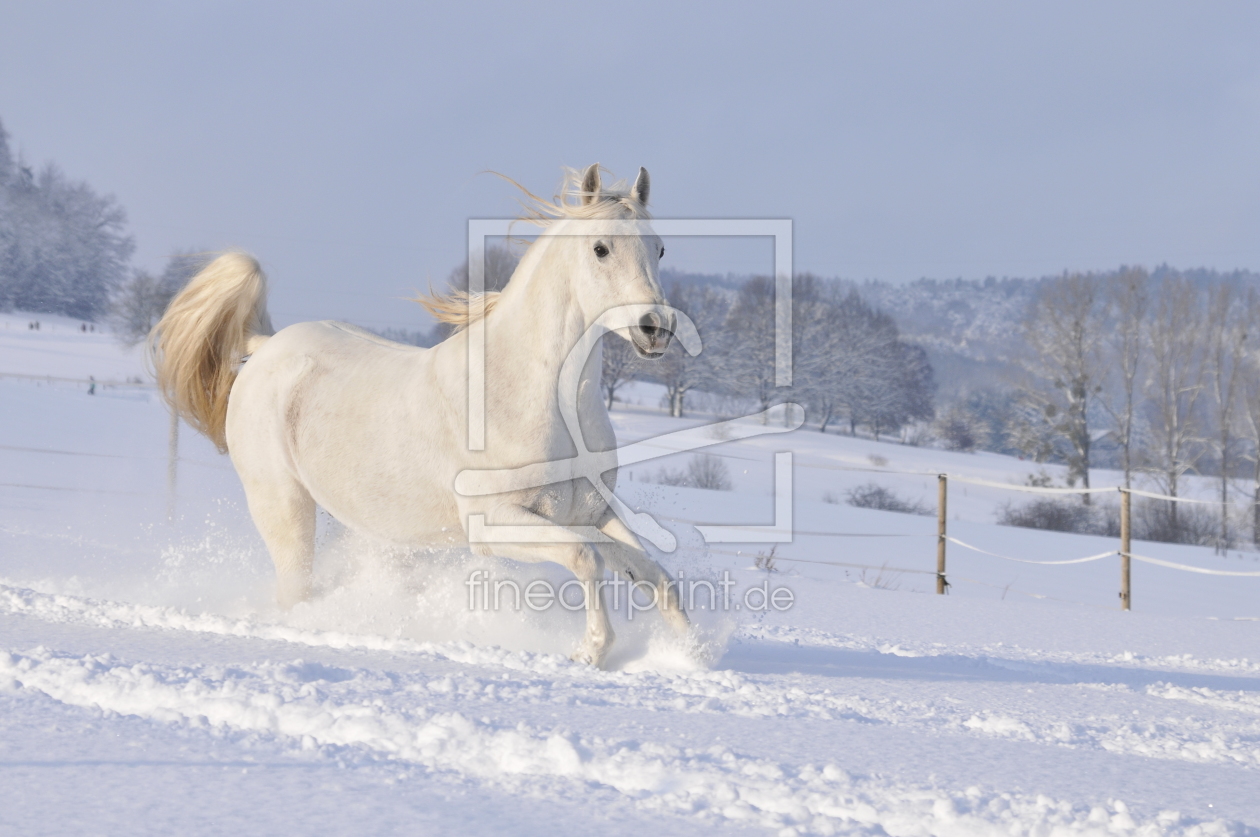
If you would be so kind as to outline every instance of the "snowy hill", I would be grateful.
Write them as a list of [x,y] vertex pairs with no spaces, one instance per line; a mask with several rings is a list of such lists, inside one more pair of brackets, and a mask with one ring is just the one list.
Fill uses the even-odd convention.
[[[4,315],[0,331],[0,739],[7,768],[3,833],[253,834],[322,833],[693,834],[731,830],[788,834],[1239,834],[1260,832],[1260,578],[1205,575],[1136,563],[1132,613],[1117,609],[1118,557],[1056,567],[1016,562],[1077,559],[1117,549],[1115,540],[996,526],[998,506],[1029,499],[999,486],[1023,484],[1035,466],[1007,457],[916,448],[801,430],[714,445],[734,485],[730,492],[661,485],[662,472],[685,470],[693,454],[676,454],[625,470],[619,493],[676,532],[680,548],[660,559],[682,579],[733,578],[737,605],[757,586],[792,590],[791,608],[692,609],[704,648],[686,650],[662,633],[656,614],[615,614],[618,644],[606,672],[568,662],[582,616],[563,610],[470,609],[465,581],[476,568],[510,579],[565,578],[560,568],[476,558],[460,550],[410,554],[365,541],[322,519],[315,599],[284,615],[271,604],[271,570],[229,461],[184,427],[173,495],[168,494],[167,418],[138,357],[72,322]],[[949,596],[935,596],[936,518],[846,506],[845,491],[873,482],[934,513],[938,472],[1000,484],[950,483],[949,534],[1001,558],[948,546]],[[773,572],[762,571],[769,545],[703,544],[695,525],[774,523],[774,452],[793,451],[793,542],[775,546]],[[635,384],[612,417],[623,444],[709,421],[664,417],[653,387]],[[1135,553],[1210,570],[1260,571],[1255,554],[1142,542]],[[1093,485],[1115,485],[1116,474],[1095,471]],[[1210,498],[1208,482],[1189,489]]]
[[[105,327],[58,315],[11,313],[0,313],[0,377],[10,378],[35,376],[86,380],[91,376],[100,381],[122,382],[149,379],[144,366],[142,348],[124,350],[117,345],[113,336]],[[38,322],[38,332],[29,327]]]

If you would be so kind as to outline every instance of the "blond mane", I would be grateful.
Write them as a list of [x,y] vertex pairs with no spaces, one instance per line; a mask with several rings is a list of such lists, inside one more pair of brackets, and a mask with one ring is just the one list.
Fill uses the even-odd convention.
[[[444,294],[431,291],[427,294],[418,294],[413,301],[417,302],[437,321],[455,326],[456,331],[466,328],[469,324],[482,318],[490,312],[498,301],[501,291],[491,291],[480,294],[473,294],[461,289],[456,289]],[[473,306],[476,299],[484,300],[484,307]]]
[[[540,197],[513,179],[496,172],[492,173],[517,187],[524,196],[521,201],[522,211],[517,220],[543,227],[568,219],[593,220],[651,220],[646,207],[633,193],[626,181],[620,180],[592,192],[583,187],[584,171],[566,167],[558,193],[550,199]],[[500,290],[474,294],[460,288],[445,293],[430,291],[426,294],[419,294],[414,298],[436,321],[452,325],[457,332],[490,313],[499,299]],[[478,298],[485,302],[482,306],[473,305]]]
[[566,167],[559,193],[549,200],[536,195],[514,180],[503,175],[495,173],[515,186],[525,195],[525,200],[521,201],[523,212],[519,219],[544,227],[559,220],[573,219],[596,220],[650,220],[650,214],[645,206],[633,195],[627,181],[619,180],[594,192],[586,191],[581,184],[585,172]]

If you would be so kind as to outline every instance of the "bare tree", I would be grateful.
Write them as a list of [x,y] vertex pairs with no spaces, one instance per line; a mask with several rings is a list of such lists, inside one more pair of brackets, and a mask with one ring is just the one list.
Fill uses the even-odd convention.
[[[1073,486],[1078,480],[1085,488],[1089,487],[1090,456],[1092,440],[1089,423],[1091,398],[1099,391],[1101,376],[1097,347],[1101,329],[1101,290],[1099,278],[1090,274],[1067,274],[1046,284],[1033,306],[1025,329],[1031,354],[1024,362],[1033,379],[1027,390],[1028,398],[1039,405],[1053,430],[1067,442],[1068,483]],[[1084,502],[1089,505],[1090,495],[1084,494]]]
[[720,361],[715,364],[715,371],[725,383],[725,389],[756,399],[764,413],[772,404],[777,396],[775,368],[775,282],[771,277],[759,276],[748,280],[740,289],[727,315],[720,344]]
[[714,288],[706,286],[686,286],[674,285],[669,292],[669,300],[672,305],[687,314],[695,324],[702,340],[702,351],[696,356],[689,355],[678,341],[673,341],[663,357],[642,370],[666,387],[670,416],[683,417],[685,410],[685,401],[688,391],[718,382],[717,368],[722,354],[721,339],[722,324],[729,308],[729,301]]
[[[485,248],[483,265],[484,269],[483,279],[485,292],[501,290],[511,278],[519,262],[519,257],[508,245],[492,244]],[[469,264],[466,258],[462,263],[452,270],[446,282],[451,289],[469,291]]]
[[793,319],[794,372],[791,399],[809,406],[823,433],[840,411],[848,414],[852,434],[859,422],[868,425],[876,437],[914,419],[932,418],[935,387],[932,369],[922,348],[902,342],[893,318],[869,306],[853,288],[846,292],[827,284],[806,273],[794,280]]
[[763,412],[784,400],[806,405],[823,431],[846,410],[853,430],[859,421],[870,426],[877,436],[911,420],[933,416],[934,374],[923,350],[902,341],[893,319],[866,304],[856,290],[845,289],[807,273],[793,277],[792,310],[792,386],[778,388],[775,372],[775,283],[770,277],[755,277],[746,282],[731,301],[725,293],[710,287],[671,288],[670,298],[697,323],[705,347],[701,355],[692,359],[673,346],[661,360],[635,371],[666,385],[671,415],[682,416],[687,392],[697,388],[757,400]]
[[876,432],[897,423],[887,421],[889,405],[897,398],[900,373],[897,361],[903,357],[898,331],[891,317],[874,309],[863,300],[854,289],[834,300],[832,316],[829,322],[832,333],[829,340],[822,341],[826,366],[819,384],[822,389],[810,402],[818,404],[825,420],[838,408],[847,415],[851,435],[856,435],[857,424],[866,423]]
[[1208,327],[1205,361],[1211,389],[1214,432],[1212,443],[1219,462],[1221,513],[1218,550],[1229,549],[1228,502],[1228,485],[1237,457],[1237,413],[1245,370],[1245,358],[1248,347],[1248,323],[1244,301],[1235,285],[1229,282],[1221,282],[1209,290],[1207,305]]
[[[842,402],[844,387],[855,378],[863,359],[855,350],[863,335],[844,317],[844,303],[848,297],[838,295],[836,288],[828,286],[811,274],[802,274],[794,279],[792,324],[793,332],[793,383],[789,395],[791,401],[806,404],[819,422],[820,431],[824,432]],[[850,295],[857,300],[856,291]]]
[[[1201,401],[1204,391],[1203,309],[1196,288],[1184,277],[1174,276],[1164,280],[1161,284],[1150,327],[1150,361],[1145,385],[1153,442],[1151,470],[1158,475],[1166,494],[1177,497],[1180,478],[1195,468],[1202,453]],[[1178,529],[1177,503],[1170,501],[1169,520],[1174,532]]]
[[641,368],[640,360],[627,340],[614,333],[608,333],[601,339],[602,347],[601,388],[605,396],[607,407],[610,411],[613,406],[615,393],[620,387],[634,379]]
[[[1246,457],[1253,463],[1252,530],[1252,542],[1260,545],[1260,344],[1253,340],[1249,344],[1243,358],[1244,373],[1242,379],[1240,399],[1243,410],[1243,426],[1248,436],[1249,450]],[[1251,323],[1260,321],[1260,295],[1250,291],[1245,298],[1245,321]]]
[[110,319],[120,341],[129,346],[143,340],[164,312],[170,301],[205,264],[210,259],[207,254],[195,252],[179,252],[170,257],[161,275],[157,278],[142,270],[136,270],[130,279],[120,287],[110,302]]
[[889,393],[873,413],[876,422],[873,429],[878,440],[881,428],[892,431],[911,421],[933,419],[935,415],[934,403],[936,388],[935,374],[925,351],[918,346],[898,341],[889,347],[884,366],[888,373]]
[[1131,487],[1134,466],[1135,438],[1140,396],[1140,371],[1146,342],[1147,316],[1150,305],[1149,274],[1141,268],[1126,268],[1107,280],[1105,292],[1109,327],[1101,344],[1101,368],[1106,371],[1107,380],[1097,400],[1111,421],[1113,435],[1120,449],[1125,488]]
[[111,302],[110,321],[119,340],[130,347],[142,340],[157,322],[169,301],[169,297],[162,294],[158,278],[145,271],[138,269],[133,272],[132,277],[119,288]]
[[861,375],[874,353],[873,333],[860,318],[854,316],[854,308],[861,304],[855,291],[846,296],[836,296],[828,300],[825,306],[814,300],[803,310],[794,313],[794,325],[801,323],[807,326],[801,337],[809,342],[805,348],[811,359],[812,374],[798,383],[797,388],[801,390],[800,400],[809,405],[819,423],[819,430],[825,434],[828,424],[848,407],[852,406]]

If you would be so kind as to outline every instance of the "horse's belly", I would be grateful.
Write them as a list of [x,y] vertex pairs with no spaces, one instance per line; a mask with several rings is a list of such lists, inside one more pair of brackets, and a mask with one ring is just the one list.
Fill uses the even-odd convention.
[[317,503],[347,527],[396,543],[415,546],[447,543],[461,543],[465,538],[456,507],[448,490],[444,492],[421,477],[399,485],[388,479],[371,479],[371,473],[344,480],[314,479],[308,481],[308,487]]
[[389,389],[367,387],[368,381],[360,380],[344,384],[341,398],[334,404],[308,403],[295,442],[295,457],[303,481],[317,502],[345,525],[400,544],[416,545],[457,542],[463,538],[453,488],[459,465],[449,452],[450,443],[439,416],[414,417],[404,406],[381,395]]

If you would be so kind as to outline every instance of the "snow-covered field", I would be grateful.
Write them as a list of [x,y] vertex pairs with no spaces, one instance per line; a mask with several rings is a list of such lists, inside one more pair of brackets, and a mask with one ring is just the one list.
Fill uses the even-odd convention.
[[[0,314],[0,834],[48,834],[689,834],[734,830],[788,834],[1260,834],[1260,578],[1225,578],[1134,564],[1133,612],[1117,609],[1118,558],[1065,566],[1024,565],[949,546],[950,596],[934,596],[935,518],[853,508],[822,499],[873,481],[934,508],[937,471],[1020,484],[1037,467],[998,455],[950,453],[800,430],[719,445],[736,490],[708,491],[654,484],[659,467],[682,468],[689,454],[637,466],[623,478],[622,497],[658,515],[681,543],[663,562],[684,579],[733,578],[732,609],[695,611],[702,647],[685,649],[664,634],[657,615],[616,613],[617,647],[605,672],[566,660],[581,631],[580,613],[469,607],[468,574],[480,568],[501,579],[563,581],[559,568],[521,566],[449,551],[406,555],[321,522],[317,597],[286,615],[271,604],[271,570],[228,460],[185,428],[181,436],[174,521],[168,520],[166,412],[149,386],[122,383],[145,375],[140,358],[72,321]],[[995,526],[997,504],[1027,499],[998,488],[952,484],[948,519],[951,535],[989,551],[1030,560],[1064,560],[1111,550],[1115,541]],[[774,451],[794,451],[794,542],[776,547],[773,573],[753,568],[760,545],[702,544],[693,523],[771,524]],[[664,418],[649,387],[635,387],[613,417],[625,442],[702,422]],[[1260,571],[1256,554],[1138,543],[1141,554],[1218,570]],[[791,589],[795,602],[782,612],[742,606],[752,586]],[[1094,485],[1115,484],[1116,475],[1096,471]]]

